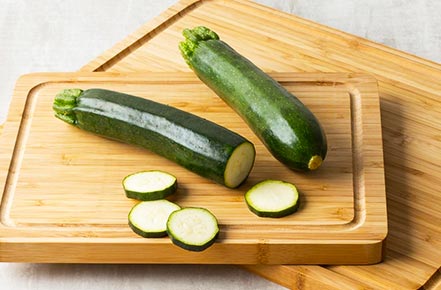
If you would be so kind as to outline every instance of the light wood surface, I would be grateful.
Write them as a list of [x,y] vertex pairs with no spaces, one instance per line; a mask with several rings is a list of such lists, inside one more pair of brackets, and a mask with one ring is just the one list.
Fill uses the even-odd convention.
[[[242,120],[192,73],[117,74],[111,73],[48,73],[23,76],[18,82],[3,133],[0,137],[3,146],[0,155],[1,183],[5,184],[1,206],[1,237],[0,261],[52,262],[173,263],[260,264],[302,263],[309,264],[376,263],[382,259],[382,244],[387,232],[387,223],[379,100],[376,80],[369,75],[308,73],[304,74],[274,74],[275,78],[296,95],[317,115],[327,133],[330,151],[321,169],[309,174],[293,172],[274,159]],[[62,88],[86,88],[100,87],[147,98],[191,112],[238,132],[255,144],[257,153],[255,165],[245,184],[233,191],[196,175],[148,151],[93,135],[62,122],[53,116],[52,103],[55,96]],[[192,253],[173,246],[169,239],[144,239],[137,236],[127,227],[127,214],[136,201],[126,198],[121,186],[123,177],[135,171],[157,169],[169,172],[178,177],[179,189],[172,199],[180,205],[205,207],[214,213],[220,222],[221,233],[217,244],[202,253]],[[258,218],[248,210],[243,198],[245,191],[263,179],[278,179],[295,183],[301,192],[301,207],[296,214],[280,219]],[[61,255],[56,254],[68,246],[68,250]]]
[[386,257],[383,263],[370,266],[247,266],[248,269],[282,285],[292,288],[316,289],[320,288],[409,289],[415,289],[423,285],[441,266],[441,234],[439,224],[441,218],[440,151],[441,73],[441,65],[358,37],[247,1],[180,1],[180,2],[83,67],[83,71],[188,71],[187,67],[180,57],[176,45],[182,38],[180,34],[183,28],[198,25],[206,25],[217,31],[222,38],[266,71],[286,71],[339,72],[343,71],[372,73],[379,81],[384,152],[389,228]]

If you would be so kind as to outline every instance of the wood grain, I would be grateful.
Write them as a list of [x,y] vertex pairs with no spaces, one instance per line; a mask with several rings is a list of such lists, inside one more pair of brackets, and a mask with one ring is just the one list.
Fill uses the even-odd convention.
[[188,71],[187,67],[180,57],[175,45],[180,41],[182,28],[204,24],[217,31],[223,39],[266,71],[309,72],[365,72],[373,74],[379,81],[389,224],[389,233],[385,260],[381,264],[361,267],[355,266],[322,267],[316,266],[246,266],[250,270],[282,285],[294,288],[310,287],[310,289],[324,288],[343,289],[345,284],[364,289],[415,289],[423,285],[441,266],[441,234],[439,224],[441,217],[440,153],[440,127],[441,65],[295,16],[286,14],[248,1],[230,1],[212,0],[208,1],[181,1],[85,66],[83,71]]
[[[378,91],[376,80],[368,75],[308,73],[304,74],[272,74],[278,81],[302,100],[318,117],[327,133],[329,151],[326,162],[320,170],[307,175],[290,171],[274,158],[240,118],[209,89],[191,73],[116,74],[112,73],[49,73],[26,75],[18,81],[4,131],[0,139],[5,146],[0,153],[1,184],[5,184],[1,206],[1,237],[0,261],[58,262],[189,263],[274,264],[286,263],[367,264],[379,262],[382,258],[382,243],[387,233],[387,221]],[[228,189],[196,175],[161,157],[142,149],[92,135],[60,121],[53,116],[52,105],[54,97],[61,89],[71,87],[87,88],[98,87],[140,96],[196,114],[231,129],[255,143],[257,154],[255,165],[246,183],[236,190]],[[204,206],[214,213],[220,222],[221,232],[218,243],[202,254],[184,252],[171,244],[169,239],[143,239],[133,234],[127,225],[127,214],[135,201],[126,198],[121,187],[121,179],[130,173],[150,169],[159,169],[170,172],[178,177],[180,188],[173,200],[182,206]],[[268,219],[258,218],[248,210],[243,198],[244,193],[254,184],[265,179],[279,179],[295,183],[301,192],[301,208],[296,214],[282,219]],[[71,251],[60,256],[55,254],[68,244]]]

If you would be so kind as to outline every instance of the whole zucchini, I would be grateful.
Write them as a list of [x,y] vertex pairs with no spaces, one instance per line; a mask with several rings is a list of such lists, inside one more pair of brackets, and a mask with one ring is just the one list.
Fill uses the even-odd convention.
[[254,145],[243,137],[227,129],[207,120],[179,109],[142,98],[108,90],[98,89],[67,89],[60,92],[55,98],[53,106],[56,117],[68,123],[87,131],[127,143],[140,146],[165,157],[200,175],[211,179],[230,188],[238,187],[248,176],[253,166],[255,155]]
[[276,158],[290,168],[304,171],[313,170],[319,167],[325,158],[327,151],[327,143],[325,134],[318,120],[312,113],[301,101],[250,61],[237,52],[227,44],[219,39],[218,34],[203,26],[192,29],[185,29],[183,33],[185,40],[178,45],[186,62],[199,78],[240,115],[272,154]]

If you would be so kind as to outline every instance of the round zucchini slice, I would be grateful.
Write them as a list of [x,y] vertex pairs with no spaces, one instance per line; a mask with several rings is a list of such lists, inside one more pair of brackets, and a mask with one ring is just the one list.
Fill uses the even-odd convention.
[[153,170],[149,171],[143,171],[131,174],[127,176],[123,179],[123,187],[125,191],[127,197],[130,198],[144,201],[155,200],[163,199],[172,194],[176,191],[177,187],[177,181],[176,177],[166,172],[161,171],[157,170]]
[[180,206],[167,200],[156,200],[154,201],[143,201],[134,206],[129,213],[128,218],[128,222],[131,229],[137,234],[146,238],[157,238],[167,236],[167,221],[171,213],[175,211],[180,210]]
[[203,251],[212,245],[215,241],[219,233],[218,223],[216,217],[209,211],[207,209],[194,207],[189,207],[173,212],[170,216],[167,222],[167,232],[174,244],[184,249],[191,251]]
[[292,214],[298,209],[299,203],[299,194],[295,185],[287,182],[276,180],[265,180],[252,187],[245,195],[245,200],[249,209],[258,216],[263,217],[280,218]]

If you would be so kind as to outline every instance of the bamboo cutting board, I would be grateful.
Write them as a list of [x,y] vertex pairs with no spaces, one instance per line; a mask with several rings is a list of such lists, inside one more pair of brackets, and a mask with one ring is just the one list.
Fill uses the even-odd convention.
[[[323,167],[309,175],[293,172],[274,159],[241,119],[209,89],[191,73],[114,74],[110,73],[48,73],[27,75],[18,81],[1,140],[0,164],[1,180],[5,186],[2,196],[0,234],[0,261],[48,262],[177,263],[257,264],[317,263],[334,264],[350,263],[365,264],[380,262],[382,256],[382,244],[387,232],[387,226],[379,102],[376,80],[367,75],[347,74],[278,74],[274,75],[286,88],[296,94],[318,117],[327,133],[329,152]],[[188,111],[238,132],[255,144],[257,154],[254,168],[245,184],[234,190],[213,183],[145,150],[92,135],[60,121],[53,116],[52,103],[55,95],[63,88],[78,88],[87,89],[92,87],[109,89],[143,97]],[[174,246],[168,238],[156,239],[144,239],[135,235],[127,225],[127,213],[136,202],[125,197],[121,184],[123,177],[134,172],[154,169],[164,170],[176,175],[180,187],[173,200],[183,207],[196,206],[208,208],[219,220],[221,233],[217,243],[202,253],[189,252]],[[263,179],[278,179],[296,183],[301,193],[301,209],[294,215],[279,219],[258,218],[248,210],[243,197],[246,190]]]
[[439,269],[441,264],[441,233],[439,225],[441,218],[440,150],[441,76],[441,65],[380,45],[358,37],[247,1],[228,1],[216,0],[206,1],[186,0],[178,3],[85,66],[82,71],[112,71],[117,72],[140,71],[189,71],[175,47],[181,39],[181,29],[205,24],[218,32],[222,38],[266,71],[293,72],[339,72],[343,71],[372,73],[379,81],[388,212],[389,230],[385,260],[378,265],[366,266],[246,266],[250,270],[287,287],[307,289],[417,289],[430,279],[427,285],[431,289],[441,281]]

